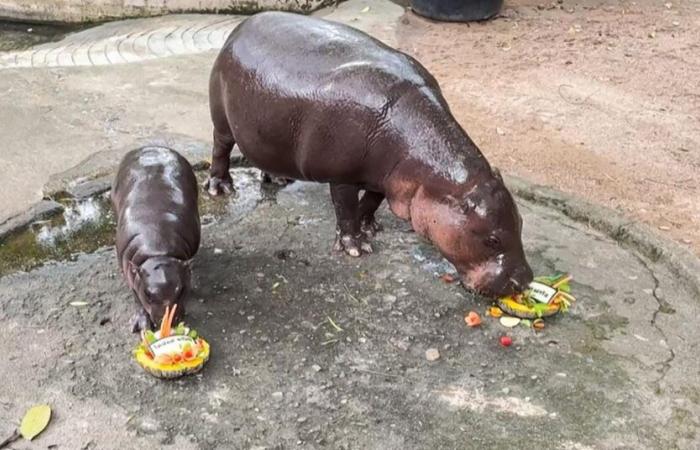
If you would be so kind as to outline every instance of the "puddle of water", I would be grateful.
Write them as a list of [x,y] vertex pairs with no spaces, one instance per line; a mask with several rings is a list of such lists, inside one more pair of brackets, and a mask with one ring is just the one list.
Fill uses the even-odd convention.
[[[217,218],[225,216],[232,218],[234,222],[239,221],[254,210],[260,202],[267,199],[274,198],[274,192],[269,192],[261,186],[262,175],[260,170],[252,168],[233,168],[231,172],[236,192],[232,196],[225,198],[213,198],[200,191],[199,202],[200,216],[203,227],[216,223]],[[197,174],[198,181],[201,186],[208,176],[206,172],[202,171]]]
[[34,268],[49,260],[68,260],[78,253],[92,252],[103,246],[112,245],[114,241],[114,220],[108,194],[77,202],[65,201],[65,213],[47,221],[36,222],[27,229],[10,237],[0,244],[0,277],[12,272]]
[[[16,271],[26,271],[52,260],[60,261],[73,259],[76,254],[93,252],[102,247],[114,245],[115,221],[108,192],[98,196],[79,201],[63,200],[65,210],[62,214],[50,220],[35,222],[25,230],[11,236],[0,244],[0,277]],[[237,168],[232,170],[237,195],[226,198],[213,199],[202,192],[199,197],[199,208],[203,226],[210,225],[225,216],[236,221],[240,220],[255,209],[261,201],[274,197],[273,189],[261,188],[261,175],[260,170],[249,168]],[[206,172],[201,172],[196,174],[201,183],[206,179]]]
[[33,46],[49,42],[54,42],[60,40],[67,34],[88,27],[59,25],[34,24],[0,21],[0,52],[4,51],[21,50],[27,49]]

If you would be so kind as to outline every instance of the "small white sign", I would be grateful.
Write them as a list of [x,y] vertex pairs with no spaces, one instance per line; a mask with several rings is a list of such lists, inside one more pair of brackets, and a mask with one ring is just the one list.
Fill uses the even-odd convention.
[[195,345],[195,341],[191,337],[182,335],[173,335],[159,340],[151,344],[150,347],[152,354],[156,357],[165,354],[169,355],[174,354],[178,354],[182,352],[183,348],[186,344],[190,344],[194,349]]
[[556,295],[558,291],[554,288],[545,284],[538,282],[534,281],[529,284],[530,292],[529,297],[534,300],[540,303],[549,304]]

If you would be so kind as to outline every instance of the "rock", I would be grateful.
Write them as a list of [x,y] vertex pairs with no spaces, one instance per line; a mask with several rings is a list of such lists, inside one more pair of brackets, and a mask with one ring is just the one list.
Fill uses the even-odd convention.
[[426,349],[425,355],[426,359],[431,362],[436,361],[440,358],[440,354],[437,348],[431,348],[427,350]]
[[312,364],[312,369],[316,372],[320,372],[322,369],[320,365],[316,364],[314,364],[313,366]]
[[23,213],[10,218],[0,224],[0,241],[14,233],[22,230],[35,221],[48,219],[62,212],[64,208],[60,203],[48,200],[42,200]]
[[140,422],[139,429],[143,432],[149,434],[154,434],[159,431],[160,427],[158,423],[154,420],[150,418],[146,417],[146,418],[142,419],[141,424]]

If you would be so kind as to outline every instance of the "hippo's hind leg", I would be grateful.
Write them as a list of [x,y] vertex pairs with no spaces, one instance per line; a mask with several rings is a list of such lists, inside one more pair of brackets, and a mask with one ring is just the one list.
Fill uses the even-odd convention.
[[378,232],[382,230],[382,226],[375,220],[375,213],[381,204],[385,197],[382,193],[371,191],[365,191],[359,203],[359,215],[361,231],[369,238],[373,237]]
[[205,182],[205,187],[210,195],[217,196],[224,194],[229,194],[234,191],[232,179],[229,172],[230,164],[230,154],[236,142],[230,132],[223,133],[215,129],[213,135],[213,140],[212,161],[210,169],[210,178]]
[[342,184],[331,184],[330,189],[332,201],[334,205],[337,220],[336,239],[333,249],[336,251],[343,251],[349,255],[355,257],[359,257],[363,252],[368,253],[372,253],[373,249],[362,232],[360,227],[359,204],[358,196],[359,192],[359,188],[354,185]]

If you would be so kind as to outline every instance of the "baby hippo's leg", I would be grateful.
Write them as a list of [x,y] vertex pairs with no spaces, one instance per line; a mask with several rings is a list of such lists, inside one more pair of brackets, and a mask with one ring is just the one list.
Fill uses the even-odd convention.
[[378,232],[382,230],[382,226],[375,220],[375,213],[381,204],[385,197],[382,193],[370,191],[365,191],[359,203],[359,214],[361,230],[368,238],[372,237]]
[[131,328],[132,333],[139,333],[143,330],[153,329],[153,325],[151,320],[148,314],[142,306],[140,302],[136,293],[134,293],[135,298],[137,305],[138,310],[132,317],[130,322]]
[[355,257],[359,257],[363,252],[368,253],[372,253],[373,249],[361,231],[360,226],[358,202],[359,189],[356,185],[338,184],[331,184],[330,188],[332,201],[334,205],[337,220],[336,239],[333,249],[336,251],[343,251],[349,255]]
[[210,178],[205,182],[205,187],[210,195],[217,196],[224,194],[230,194],[234,191],[232,179],[229,172],[230,164],[230,155],[236,140],[230,134],[220,133],[215,129],[213,135],[212,163],[210,169]]

